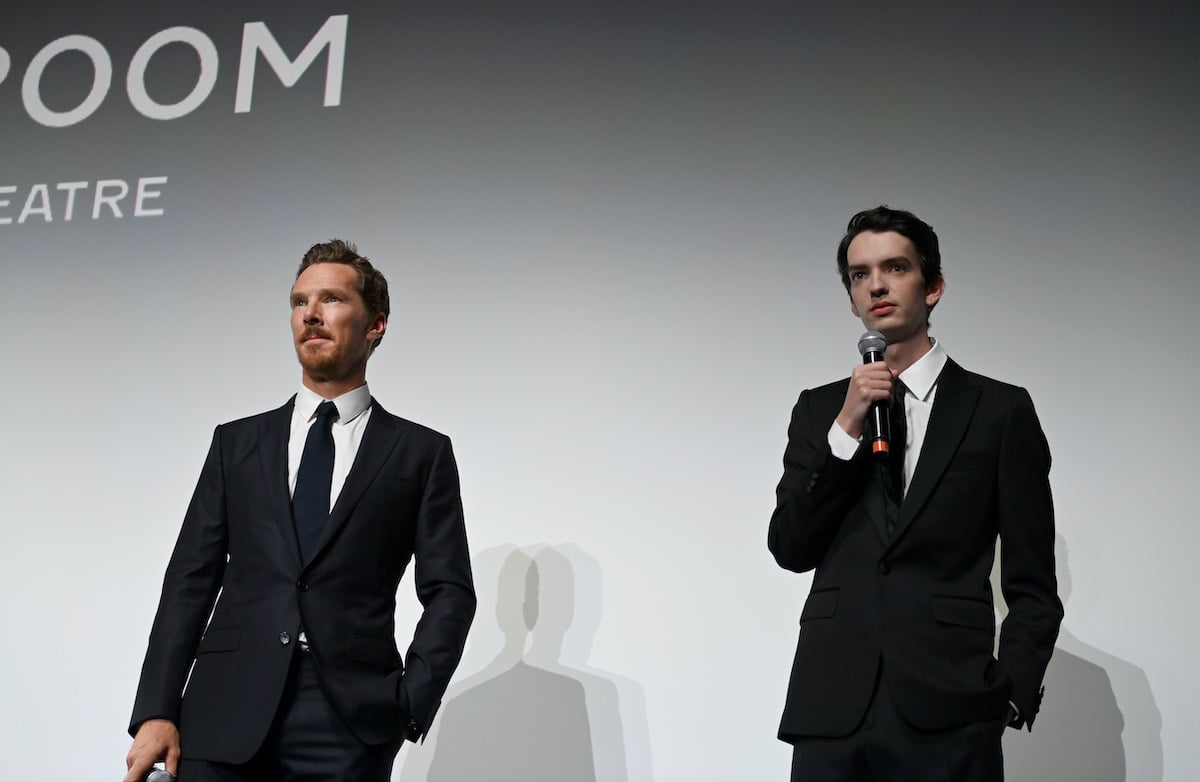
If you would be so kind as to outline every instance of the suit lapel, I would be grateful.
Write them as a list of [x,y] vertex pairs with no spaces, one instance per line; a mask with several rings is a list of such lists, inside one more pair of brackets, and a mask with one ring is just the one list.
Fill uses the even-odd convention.
[[290,435],[290,425],[295,399],[294,395],[284,406],[268,414],[259,424],[258,443],[259,460],[269,507],[284,541],[284,545],[291,554],[297,566],[301,564],[301,555],[293,521],[288,483],[287,454]]
[[900,537],[929,498],[963,439],[974,413],[980,390],[968,384],[966,372],[952,360],[948,360],[940,376],[927,430],[911,485],[902,503],[893,541]]
[[351,513],[391,453],[403,432],[397,420],[372,399],[371,413],[352,467],[333,507],[320,539],[310,559],[309,564],[317,560],[347,522]]

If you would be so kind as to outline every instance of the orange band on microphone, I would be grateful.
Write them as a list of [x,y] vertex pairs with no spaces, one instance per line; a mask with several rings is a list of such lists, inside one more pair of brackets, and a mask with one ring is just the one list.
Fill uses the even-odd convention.
[[880,440],[876,440],[872,442],[872,452],[877,454],[880,453],[889,453],[889,445],[887,441],[882,439]]

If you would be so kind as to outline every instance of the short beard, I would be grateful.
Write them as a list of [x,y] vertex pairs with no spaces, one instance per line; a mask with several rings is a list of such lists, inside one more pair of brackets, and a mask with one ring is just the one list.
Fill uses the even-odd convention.
[[306,373],[315,380],[322,382],[336,379],[341,366],[343,357],[340,349],[328,352],[309,352],[300,344],[297,355],[299,362]]

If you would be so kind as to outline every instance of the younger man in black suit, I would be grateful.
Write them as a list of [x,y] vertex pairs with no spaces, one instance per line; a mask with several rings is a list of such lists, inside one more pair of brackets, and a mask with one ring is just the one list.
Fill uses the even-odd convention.
[[[884,361],[855,366],[849,379],[802,392],[794,410],[767,544],[780,566],[797,572],[816,571],[802,615],[800,636],[779,735],[793,745],[793,782],[883,780],[890,782],[956,782],[1004,779],[1000,742],[1004,726],[1031,726],[1041,701],[1041,683],[1063,615],[1053,568],[1054,523],[1049,479],[1050,453],[1027,391],[965,371],[928,335],[929,315],[945,290],[937,235],[912,213],[880,207],[853,216],[838,250],[838,268],[850,298],[851,312],[888,341]],[[892,442],[892,460],[873,454],[864,437],[869,409],[878,401],[889,405],[901,442]],[[990,576],[997,538],[1002,543],[1001,584],[1009,612],[1001,628],[998,656],[992,656],[995,633]]]

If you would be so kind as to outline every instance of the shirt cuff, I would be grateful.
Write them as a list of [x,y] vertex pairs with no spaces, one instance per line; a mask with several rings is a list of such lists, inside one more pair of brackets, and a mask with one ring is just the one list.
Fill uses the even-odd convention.
[[852,437],[839,426],[835,420],[831,426],[827,436],[828,443],[832,454],[837,458],[844,461],[850,461],[857,452],[862,440]]

